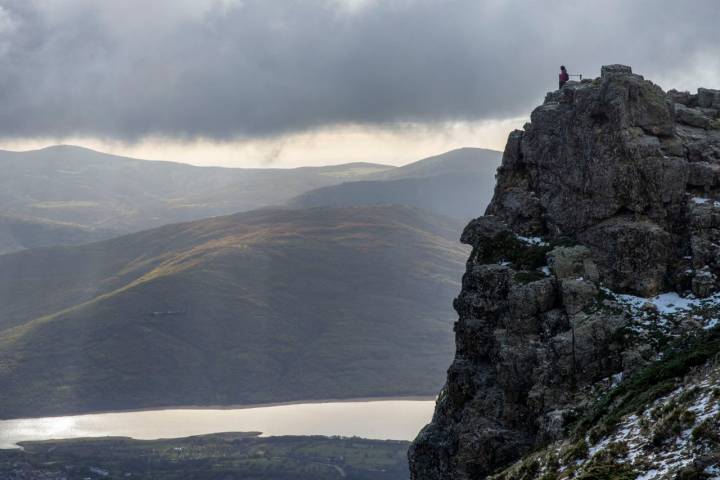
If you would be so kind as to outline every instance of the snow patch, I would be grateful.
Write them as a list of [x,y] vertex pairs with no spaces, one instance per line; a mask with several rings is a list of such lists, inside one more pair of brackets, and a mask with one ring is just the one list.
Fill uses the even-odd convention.
[[537,246],[549,246],[549,243],[545,241],[541,238],[536,236],[534,237],[528,237],[517,235],[516,234],[516,238],[522,242],[530,245]]
[[[682,297],[675,292],[666,292],[650,298],[646,298],[625,294],[616,294],[617,301],[639,309],[648,304],[654,305],[660,314],[674,314],[683,311],[687,311],[701,306],[702,301],[690,296],[686,297]],[[720,297],[716,300],[720,301]]]
[[690,295],[684,298],[675,292],[666,292],[653,297],[647,298],[626,294],[617,294],[606,288],[601,288],[605,293],[622,305],[629,309],[638,326],[644,328],[654,327],[663,330],[670,330],[672,322],[677,323],[678,319],[673,318],[679,314],[692,315],[692,319],[700,323],[704,323],[703,328],[707,330],[720,325],[720,318],[714,316],[710,318],[697,314],[696,310],[702,309],[706,310],[720,307],[720,292],[710,297],[700,299]]
[[720,207],[720,202],[709,198],[701,197],[693,197],[691,200],[693,203],[701,205],[711,203],[713,207]]

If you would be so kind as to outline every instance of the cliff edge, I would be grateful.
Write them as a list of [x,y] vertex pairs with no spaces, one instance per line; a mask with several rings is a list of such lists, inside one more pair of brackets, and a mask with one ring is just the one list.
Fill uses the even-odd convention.
[[[492,201],[483,217],[471,221],[460,240],[473,247],[457,300],[456,354],[431,423],[419,434],[410,451],[411,475],[416,480],[503,478],[606,478],[586,475],[594,467],[626,472],[628,478],[659,472],[643,478],[665,478],[695,464],[699,472],[712,472],[717,444],[691,440],[693,430],[714,418],[716,369],[713,362],[720,343],[715,333],[720,297],[720,90],[699,89],[698,94],[663,90],[624,65],[603,66],[600,78],[567,83],[562,89],[548,94],[543,104],[532,111],[531,122],[509,136]],[[682,416],[678,406],[698,412],[661,442],[650,442],[666,415]],[[651,464],[685,438],[688,450],[673,463]],[[616,435],[636,416],[636,443]],[[702,416],[694,403],[706,399]],[[656,419],[641,426],[643,415]],[[693,396],[678,398],[691,389]]]

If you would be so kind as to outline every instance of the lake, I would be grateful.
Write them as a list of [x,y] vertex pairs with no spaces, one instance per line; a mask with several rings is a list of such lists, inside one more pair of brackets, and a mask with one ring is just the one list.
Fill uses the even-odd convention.
[[354,436],[372,439],[412,440],[424,425],[430,421],[435,405],[435,400],[396,399],[392,400],[343,401],[215,409],[194,408],[150,410],[25,419],[17,419],[0,421],[0,448],[15,448],[17,442],[87,437],[121,436],[143,439],[174,438],[222,432],[262,432],[263,436],[297,435]]

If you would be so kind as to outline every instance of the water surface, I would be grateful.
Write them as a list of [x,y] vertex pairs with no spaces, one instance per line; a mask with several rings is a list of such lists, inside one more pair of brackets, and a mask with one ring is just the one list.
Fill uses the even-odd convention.
[[27,441],[88,437],[121,436],[143,439],[174,438],[222,432],[240,432],[259,431],[265,436],[296,435],[357,436],[372,439],[412,440],[423,426],[430,421],[435,404],[434,400],[370,400],[297,404],[225,409],[170,409],[107,413],[0,421],[0,448],[14,448],[18,442]]

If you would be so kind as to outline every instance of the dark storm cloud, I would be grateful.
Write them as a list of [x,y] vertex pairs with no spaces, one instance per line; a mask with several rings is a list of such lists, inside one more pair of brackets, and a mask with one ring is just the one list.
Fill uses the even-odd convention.
[[95,136],[132,140],[155,134],[175,138],[204,137],[219,139],[276,134],[341,123],[383,124],[507,118],[526,112],[555,86],[557,65],[566,63],[575,71],[596,75],[602,63],[627,63],[648,77],[670,78],[718,68],[720,2],[714,0],[681,2],[646,0],[558,1],[402,0],[384,1],[314,0],[0,0],[0,135],[6,137]]

